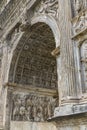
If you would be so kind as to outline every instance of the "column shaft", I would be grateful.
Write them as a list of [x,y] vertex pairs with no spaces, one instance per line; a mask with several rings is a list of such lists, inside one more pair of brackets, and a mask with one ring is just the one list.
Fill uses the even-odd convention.
[[74,101],[77,99],[77,91],[76,87],[75,74],[75,68],[74,57],[73,44],[71,38],[71,7],[70,0],[59,0],[59,17],[60,31],[61,35],[60,48],[61,56],[60,54],[61,58],[61,85],[62,95],[61,99],[62,103],[64,102],[68,102],[71,98],[73,102]]

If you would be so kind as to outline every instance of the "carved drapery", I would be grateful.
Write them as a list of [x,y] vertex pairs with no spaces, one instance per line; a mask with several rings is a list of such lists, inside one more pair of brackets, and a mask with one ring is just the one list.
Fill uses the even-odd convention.
[[13,94],[12,103],[13,104],[12,107],[12,120],[17,121],[30,121],[41,122],[45,121],[52,116],[53,116],[54,109],[57,105],[57,99],[56,99],[52,97],[43,96],[39,96],[35,94],[32,93],[28,94],[21,93],[17,94]]
[[87,7],[87,0],[74,0],[74,6],[76,14],[77,16],[78,14],[79,13],[84,9]]
[[81,70],[82,84],[82,89],[84,93],[87,93],[87,40],[86,40],[81,44],[80,49],[80,56]]
[[19,37],[21,33],[20,29],[20,25],[16,25],[9,33],[6,37],[5,41],[7,45],[8,52],[10,53],[12,49],[14,44]]
[[75,35],[83,31],[87,28],[87,11],[84,11],[84,13],[82,13],[74,18],[72,21],[73,27],[73,31],[74,35]]

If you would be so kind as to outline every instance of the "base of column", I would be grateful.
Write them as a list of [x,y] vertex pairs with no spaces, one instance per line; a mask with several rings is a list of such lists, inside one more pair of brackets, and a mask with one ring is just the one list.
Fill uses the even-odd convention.
[[61,106],[73,104],[74,105],[75,104],[79,104],[79,100],[80,101],[82,97],[81,96],[77,97],[76,95],[76,97],[68,96],[65,98],[61,98]]
[[80,103],[84,103],[83,104],[87,103],[87,93],[84,93],[82,96],[81,101],[80,99]]
[[71,104],[70,105],[66,105],[55,108],[54,112],[54,116],[48,120],[50,121],[51,120],[55,120],[57,118],[62,118],[63,117],[64,118],[65,117],[77,115],[85,113],[87,113],[87,104],[73,104],[75,105]]

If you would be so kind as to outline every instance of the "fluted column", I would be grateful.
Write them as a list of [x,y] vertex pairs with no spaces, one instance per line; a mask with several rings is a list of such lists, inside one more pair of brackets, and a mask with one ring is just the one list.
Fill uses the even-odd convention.
[[62,93],[61,97],[59,97],[61,101],[61,104],[67,103],[71,103],[71,102],[73,103],[78,102],[77,85],[76,87],[75,70],[76,72],[75,67],[74,58],[73,43],[71,39],[71,11],[71,7],[70,0],[59,0],[59,20],[60,30],[61,36],[60,45],[60,49],[61,55],[60,53],[61,63],[61,89]]

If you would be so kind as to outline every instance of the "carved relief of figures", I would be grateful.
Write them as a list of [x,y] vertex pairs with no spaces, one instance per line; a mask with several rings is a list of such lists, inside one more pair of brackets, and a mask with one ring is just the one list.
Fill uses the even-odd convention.
[[84,29],[85,27],[85,19],[84,15],[82,16],[81,16],[76,24],[77,25],[74,25],[75,29],[75,33],[76,31],[77,33]]
[[81,61],[81,70],[82,74],[81,72],[82,77],[82,81],[83,87],[86,87],[84,89],[86,93],[87,91],[87,40],[85,40],[82,44],[80,49]]
[[19,25],[18,26],[13,28],[9,34],[8,34],[6,38],[6,42],[8,45],[8,51],[10,52],[12,48],[14,43],[18,38],[20,34]]
[[73,24],[74,32],[75,34],[81,32],[79,31],[83,31],[86,27],[87,29],[87,12],[84,13],[80,16],[78,16]]
[[58,17],[58,0],[42,0],[40,4],[39,4],[37,8],[36,6],[35,14],[41,14],[39,13],[45,14],[54,15],[52,16]]
[[18,95],[17,93],[15,96],[14,94],[13,101],[13,105],[12,116],[12,120],[17,121],[32,121],[41,122],[46,121],[49,117],[53,116],[54,108],[55,107],[57,106],[56,101],[57,100],[52,98],[54,97],[40,97],[32,94],[26,95],[26,98],[25,95],[20,94]]
[[87,6],[87,0],[75,0],[75,10],[76,14],[80,13],[80,11],[84,10]]
[[19,118],[19,114],[20,110],[21,102],[19,97],[18,96],[16,100],[14,97],[15,102],[13,102],[15,107],[13,111],[13,116],[14,114],[13,120],[16,120],[14,119],[18,120]]
[[76,14],[78,14],[83,8],[83,1],[81,0],[75,0],[75,6]]
[[85,13],[85,27],[87,27],[87,13]]
[[22,13],[20,17],[20,24],[21,22],[20,29],[21,31],[25,31],[30,25],[28,18],[27,11],[27,9],[25,8]]

